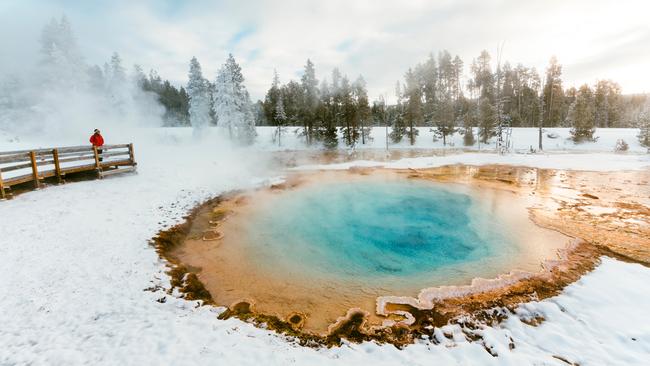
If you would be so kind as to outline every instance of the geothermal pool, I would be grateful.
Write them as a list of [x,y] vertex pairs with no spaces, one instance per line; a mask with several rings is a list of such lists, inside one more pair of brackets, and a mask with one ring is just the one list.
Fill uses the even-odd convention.
[[433,283],[455,282],[457,278],[478,275],[485,270],[485,266],[498,266],[519,253],[520,249],[505,222],[493,214],[486,202],[465,192],[429,182],[411,181],[361,181],[327,182],[294,191],[260,206],[252,215],[242,231],[247,237],[243,242],[257,266],[268,271],[299,273],[303,277],[355,282],[370,286],[390,287],[397,290],[417,289]]
[[199,214],[219,232],[219,239],[205,240],[195,236],[186,240],[173,255],[186,265],[198,269],[198,275],[218,304],[229,306],[243,301],[253,304],[254,311],[286,319],[296,312],[306,319],[303,330],[324,335],[330,325],[352,308],[368,311],[370,323],[380,324],[383,319],[375,314],[376,300],[382,296],[417,296],[422,289],[445,285],[469,285],[474,278],[494,278],[515,270],[538,272],[544,260],[556,257],[557,249],[565,246],[570,238],[556,232],[539,227],[530,220],[528,208],[537,199],[508,189],[498,189],[470,184],[436,182],[424,179],[410,179],[407,174],[384,171],[370,173],[330,172],[299,174],[281,187],[245,192]]

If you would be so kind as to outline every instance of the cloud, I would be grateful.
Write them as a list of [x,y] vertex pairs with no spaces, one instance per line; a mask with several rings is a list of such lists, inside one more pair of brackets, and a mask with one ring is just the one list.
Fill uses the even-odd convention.
[[459,55],[465,62],[467,73],[472,60],[485,48],[495,56],[498,45],[504,44],[503,59],[544,70],[550,57],[555,54],[563,65],[565,85],[573,85],[613,77],[628,93],[648,90],[650,76],[646,71],[650,58],[647,16],[650,4],[643,0],[617,1],[586,0],[564,1],[557,0],[537,1],[502,0],[498,1],[435,1],[415,0],[398,2],[377,0],[283,1],[184,1],[176,0],[131,2],[124,0],[101,2],[15,0],[0,5],[0,47],[3,51],[0,67],[4,70],[20,70],[28,60],[36,59],[38,33],[49,17],[65,13],[71,21],[88,62],[102,64],[114,50],[119,52],[128,63],[141,63],[145,69],[156,68],[163,77],[185,84],[189,59],[196,55],[209,77],[213,77],[229,52],[233,52],[242,65],[247,85],[254,98],[261,98],[270,84],[274,68],[285,82],[299,74],[308,57],[316,64],[318,79],[328,78],[332,68],[338,67],[352,79],[361,73],[366,78],[371,98],[382,94],[392,96],[395,83],[408,68],[443,49]]

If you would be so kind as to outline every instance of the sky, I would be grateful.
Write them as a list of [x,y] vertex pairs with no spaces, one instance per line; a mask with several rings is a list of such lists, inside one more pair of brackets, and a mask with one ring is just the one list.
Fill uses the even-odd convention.
[[0,76],[24,73],[37,63],[41,28],[53,17],[66,16],[71,22],[86,63],[102,65],[116,50],[129,66],[138,62],[146,71],[154,67],[162,77],[178,85],[186,84],[190,58],[196,56],[211,80],[229,53],[233,53],[242,67],[248,89],[254,99],[262,98],[271,83],[274,68],[278,71],[282,82],[300,78],[307,57],[315,63],[318,79],[329,78],[332,68],[338,67],[353,80],[360,74],[366,79],[371,99],[383,94],[389,101],[393,98],[395,82],[402,79],[407,69],[444,49],[464,59],[466,75],[472,60],[485,48],[491,53],[496,64],[497,49],[502,48],[501,59],[515,65],[519,63],[544,71],[551,56],[555,55],[563,66],[564,86],[577,86],[603,79],[612,79],[620,84],[624,93],[650,92],[650,1],[640,0],[434,0],[391,0],[285,0],[281,1],[135,0],[1,0],[0,5]]

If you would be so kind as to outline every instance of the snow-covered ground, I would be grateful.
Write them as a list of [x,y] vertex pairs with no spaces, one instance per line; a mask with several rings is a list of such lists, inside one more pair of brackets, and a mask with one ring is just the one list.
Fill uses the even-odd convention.
[[[570,139],[570,128],[545,128],[543,135],[543,150],[549,151],[596,152],[613,152],[618,139],[623,139],[629,146],[629,152],[647,152],[648,149],[640,145],[637,138],[639,129],[597,129],[595,135],[596,141],[575,144]],[[495,149],[494,138],[488,145],[476,143],[472,146],[463,146],[463,136],[457,133],[447,138],[447,146],[443,145],[442,138],[434,141],[434,132],[428,127],[419,127],[415,145],[410,145],[406,138],[398,144],[394,144],[389,141],[389,148],[394,149],[417,148],[437,148],[491,151]],[[531,147],[537,151],[538,145],[538,136],[539,132],[537,128],[513,128],[511,140],[514,151],[525,152],[530,151]],[[302,128],[288,126],[282,136],[282,149],[299,149],[304,147],[304,139],[296,133]],[[371,140],[364,145],[359,143],[355,148],[359,149],[365,149],[369,148],[382,149],[386,148],[386,129],[382,127],[372,127]],[[274,127],[258,127],[258,145],[267,149],[278,149],[277,144],[273,144],[272,137],[275,132]],[[548,135],[556,135],[556,138],[549,138]],[[479,131],[475,129],[475,137]]]
[[[133,365],[238,364],[290,364],[309,365],[332,364],[417,365],[474,364],[483,365],[522,364],[566,365],[565,360],[583,365],[646,364],[650,356],[650,296],[647,292],[650,269],[605,258],[600,266],[554,298],[520,306],[518,315],[539,314],[547,320],[537,327],[529,326],[513,315],[499,326],[482,330],[486,345],[499,357],[494,357],[479,343],[465,341],[459,326],[448,326],[438,332],[438,346],[424,340],[401,351],[390,345],[362,344],[330,349],[302,348],[275,334],[234,319],[217,320],[218,309],[205,307],[164,294],[143,289],[168,283],[164,264],[147,242],[160,229],[177,223],[196,202],[225,190],[256,185],[278,176],[268,168],[271,129],[260,129],[259,144],[251,150],[233,149],[211,137],[197,145],[190,140],[190,129],[147,129],[106,132],[107,143],[135,142],[138,174],[69,184],[26,193],[0,205],[0,365],[29,364],[58,365],[97,364]],[[601,137],[595,144],[577,146],[579,150],[601,151],[597,154],[584,154],[567,151],[531,155],[478,153],[407,159],[389,164],[393,166],[432,166],[461,161],[468,164],[513,163],[535,166],[588,169],[648,169],[650,159],[632,138],[637,130],[598,130]],[[88,136],[33,140],[0,133],[0,151],[39,147],[84,144]],[[617,138],[625,139],[634,153],[611,154]],[[522,135],[520,146],[536,143],[536,130],[515,132]],[[299,147],[301,143],[294,137],[286,139],[287,146]],[[573,150],[577,148],[565,142],[556,150]],[[421,135],[417,148],[431,147]],[[383,147],[381,137],[374,135],[376,148]],[[453,341],[441,334],[453,334]],[[516,347],[510,350],[510,338]]]

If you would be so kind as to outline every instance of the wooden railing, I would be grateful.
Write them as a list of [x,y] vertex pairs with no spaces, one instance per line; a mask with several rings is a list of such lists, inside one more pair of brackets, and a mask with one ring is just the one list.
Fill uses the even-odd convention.
[[99,148],[92,146],[82,146],[0,152],[0,199],[10,198],[11,194],[11,187],[32,182],[35,189],[41,187],[41,181],[47,178],[55,179],[59,183],[64,183],[66,174],[95,171],[99,179],[109,175],[131,171],[135,171],[137,163],[135,162],[133,144],[121,144],[119,145],[105,145]]

